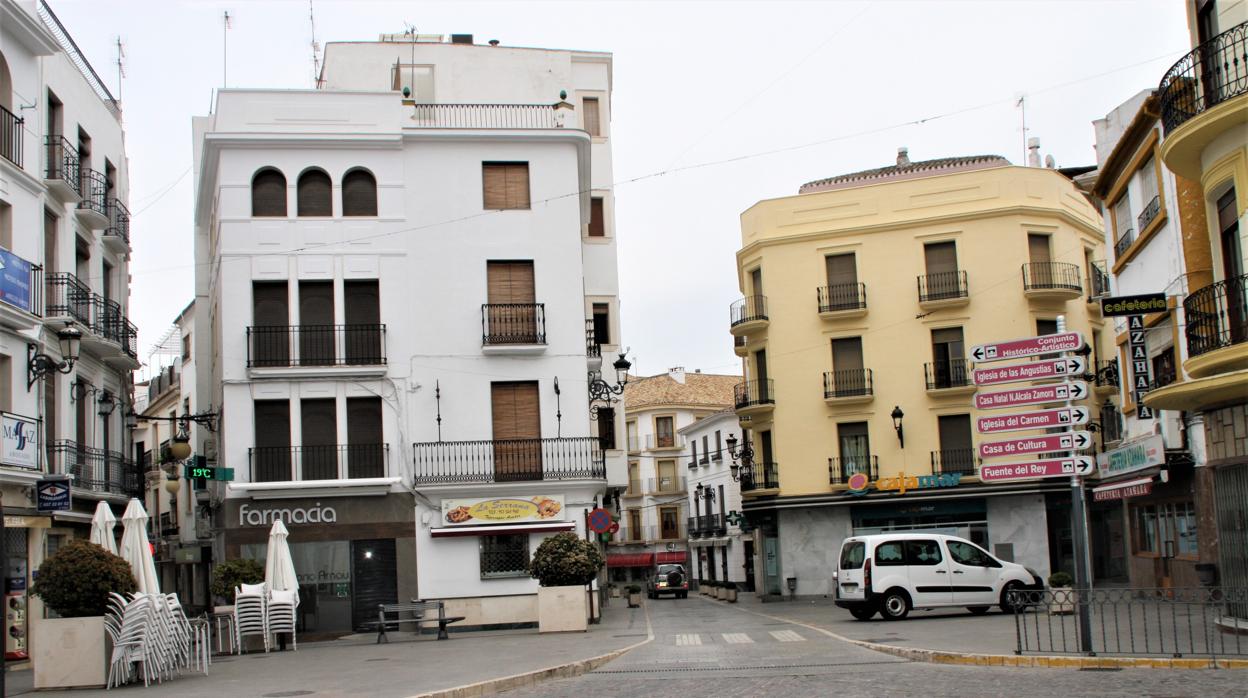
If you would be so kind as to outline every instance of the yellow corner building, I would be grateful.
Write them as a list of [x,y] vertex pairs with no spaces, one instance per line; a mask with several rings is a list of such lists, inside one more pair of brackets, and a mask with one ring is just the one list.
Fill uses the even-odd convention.
[[[1044,575],[1059,567],[1069,571],[1069,483],[1064,478],[989,485],[978,482],[975,418],[987,413],[974,410],[969,352],[972,345],[1068,330],[1082,332],[1090,345],[1089,371],[1107,384],[1116,381],[1116,345],[1104,331],[1089,280],[1102,280],[1104,238],[1101,217],[1069,177],[1085,172],[1014,166],[1000,156],[953,157],[913,163],[901,148],[895,165],[807,183],[796,196],[762,201],[741,214],[742,244],[736,259],[743,298],[730,307],[730,326],[746,379],[735,388],[734,404],[753,451],[752,464],[741,481],[745,511],[754,525],[763,593],[829,594],[841,541],[852,534],[915,529],[960,535]],[[1097,379],[1090,374],[1088,407],[1098,441],[1120,431],[1120,416],[1111,404],[1102,414]]]

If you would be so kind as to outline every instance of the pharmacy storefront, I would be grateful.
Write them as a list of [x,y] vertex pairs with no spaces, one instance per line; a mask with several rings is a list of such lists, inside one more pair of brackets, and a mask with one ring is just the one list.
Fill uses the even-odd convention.
[[414,518],[410,495],[390,494],[384,496],[335,498],[331,497],[269,500],[241,499],[227,500],[225,512],[225,559],[244,558],[266,561],[268,535],[273,522],[280,519],[290,532],[288,540],[300,587],[299,632],[348,633],[375,619],[377,605],[416,597]]

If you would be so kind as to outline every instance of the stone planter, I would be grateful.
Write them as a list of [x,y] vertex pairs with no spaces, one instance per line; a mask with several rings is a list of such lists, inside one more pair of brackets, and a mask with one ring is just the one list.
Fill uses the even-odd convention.
[[727,589],[722,586],[715,588],[715,593],[716,599],[721,600],[725,600],[727,597]]
[[609,588],[609,598],[619,598],[621,595],[621,590],[617,587],[613,586]]
[[1049,615],[1060,615],[1073,614],[1078,600],[1078,594],[1069,587],[1051,587],[1052,600],[1049,604],[1048,611]]
[[642,602],[642,596],[641,592],[630,592],[628,595],[628,607],[633,608],[640,607]]
[[574,586],[538,587],[538,617],[540,633],[557,632],[583,632],[587,630],[588,609],[585,587],[580,585]]
[[726,595],[725,600],[731,603],[737,603],[737,597],[738,591],[735,586],[731,586],[726,589]]
[[104,687],[107,682],[107,670],[109,649],[103,616],[73,618],[39,619],[32,623],[31,658],[34,674],[34,688],[42,689],[88,687]]

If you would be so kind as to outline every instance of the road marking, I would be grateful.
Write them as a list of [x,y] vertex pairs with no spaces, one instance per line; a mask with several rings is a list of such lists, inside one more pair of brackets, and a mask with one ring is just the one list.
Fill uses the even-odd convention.
[[791,630],[784,630],[780,631],[770,631],[770,635],[780,642],[792,642],[805,641],[806,638]]
[[676,636],[676,646],[692,646],[701,645],[702,642],[699,634],[681,634]]
[[721,635],[726,643],[731,644],[746,644],[753,643],[753,641],[746,633],[725,633]]

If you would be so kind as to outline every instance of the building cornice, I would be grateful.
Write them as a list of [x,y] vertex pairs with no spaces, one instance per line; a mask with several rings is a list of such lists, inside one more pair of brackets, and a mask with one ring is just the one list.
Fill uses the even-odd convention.
[[904,504],[942,500],[953,500],[982,497],[1027,495],[1054,492],[1069,491],[1069,483],[1063,480],[1055,480],[997,486],[968,486],[927,491],[922,494],[897,495],[891,492],[863,495],[854,495],[843,492],[833,492],[822,494],[781,496],[743,501],[743,509],[747,512],[759,512],[786,509],[837,506],[865,506],[885,504]]
[[1091,191],[1100,199],[1105,200],[1110,190],[1117,188],[1115,184],[1124,168],[1135,160],[1135,156],[1141,144],[1156,127],[1160,118],[1157,97],[1155,91],[1145,99],[1100,169]]
[[14,3],[4,0],[0,0],[0,24],[4,25],[16,38],[20,43],[37,56],[47,56],[56,54],[60,49],[60,45],[41,20],[24,11]]

